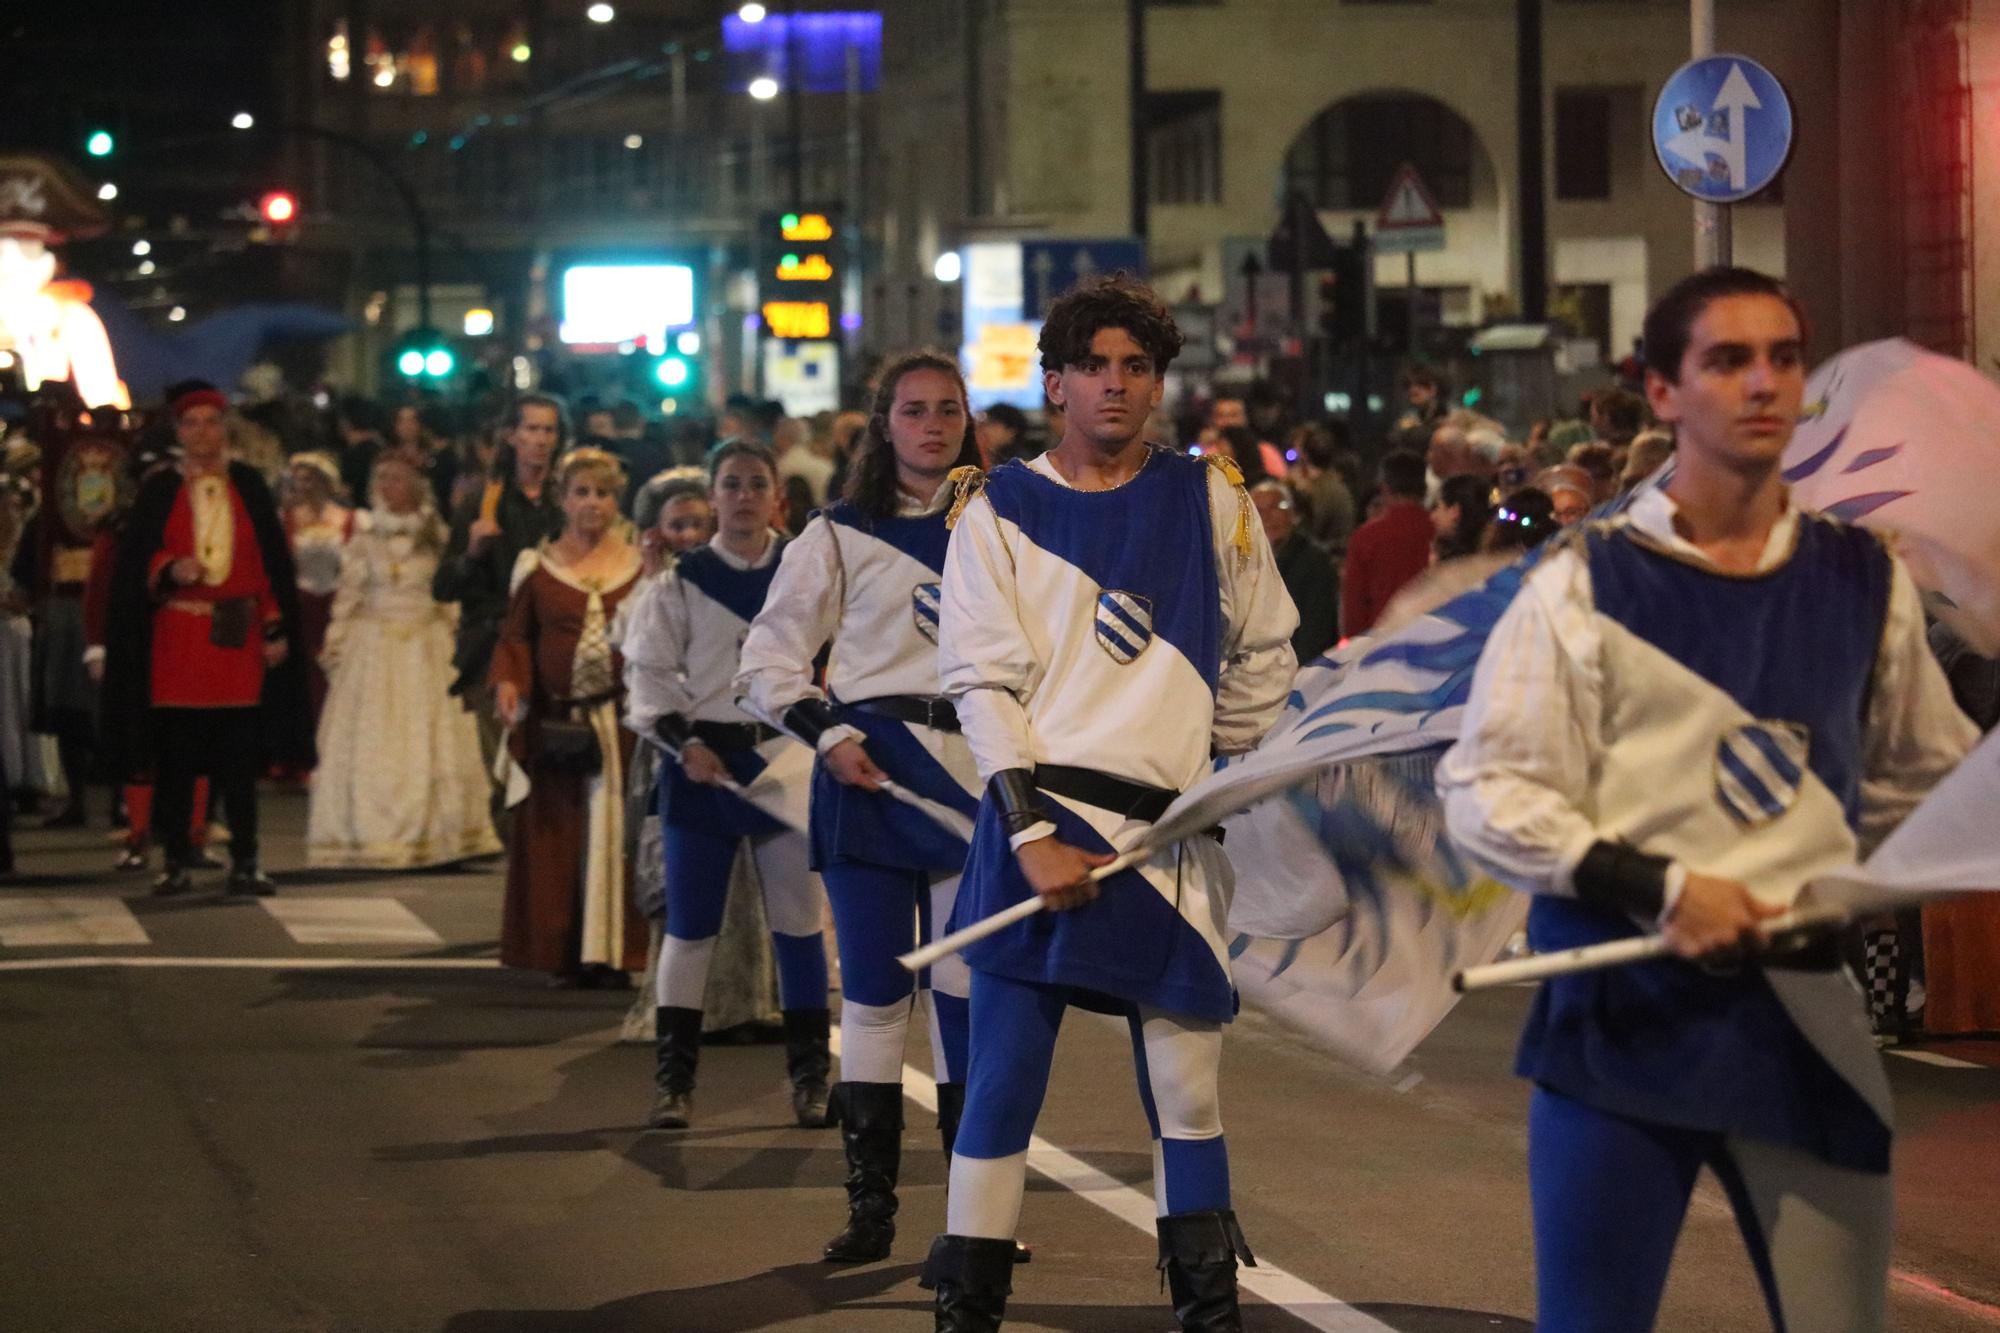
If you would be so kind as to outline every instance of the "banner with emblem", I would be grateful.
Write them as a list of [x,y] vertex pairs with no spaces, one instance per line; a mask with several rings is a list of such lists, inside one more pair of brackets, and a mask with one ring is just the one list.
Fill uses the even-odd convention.
[[1152,605],[1150,599],[1140,595],[1118,590],[1105,590],[1098,595],[1094,622],[1095,638],[1100,647],[1121,665],[1134,661],[1152,639]]
[[912,590],[912,613],[916,628],[926,641],[936,645],[939,637],[941,598],[941,583],[934,581],[919,584]]

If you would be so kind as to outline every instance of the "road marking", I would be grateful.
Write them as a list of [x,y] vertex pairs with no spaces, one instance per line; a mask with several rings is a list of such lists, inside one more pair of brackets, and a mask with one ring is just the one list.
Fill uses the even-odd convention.
[[235,958],[136,956],[78,956],[53,958],[0,960],[0,972],[45,971],[78,968],[174,968],[236,970],[434,970],[499,969],[498,958],[416,958],[394,957],[353,958],[323,957],[286,958],[278,957]]
[[0,899],[0,946],[20,948],[82,945],[97,946],[146,945],[152,941],[122,899],[107,897],[30,897]]
[[398,900],[390,898],[316,898],[276,897],[259,900],[263,908],[284,927],[297,943],[311,945],[440,945],[444,940]]
[[[1126,1185],[1037,1135],[1031,1138],[1027,1158],[1027,1167],[1152,1238],[1156,1235],[1157,1208],[1153,1196]],[[1360,1311],[1260,1256],[1256,1267],[1241,1267],[1238,1276],[1239,1287],[1273,1306],[1285,1310],[1311,1328],[1331,1333],[1396,1333],[1393,1328]],[[936,1084],[931,1076],[907,1064],[902,1071],[904,1096],[929,1112],[936,1113]],[[833,1055],[841,1052],[838,1030],[829,1035]]]
[[1957,1069],[1982,1069],[1987,1067],[1976,1062],[1921,1049],[1910,1049],[1892,1048],[1889,1053],[1909,1060],[1941,1067]]
[[1894,1282],[1910,1289],[1918,1295],[1978,1319],[1990,1326],[2000,1326],[2000,1307],[1965,1295],[1934,1279],[1912,1270],[1899,1267],[1892,1269],[1891,1277]]

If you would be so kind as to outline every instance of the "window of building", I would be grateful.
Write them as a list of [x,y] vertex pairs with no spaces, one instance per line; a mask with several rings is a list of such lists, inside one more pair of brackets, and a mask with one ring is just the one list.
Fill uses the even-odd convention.
[[1560,200],[1604,200],[1611,197],[1613,168],[1612,154],[1613,96],[1607,89],[1560,89],[1554,100],[1555,158],[1555,197]]
[[1476,139],[1472,128],[1444,103],[1412,94],[1353,97],[1326,109],[1294,141],[1285,161],[1285,184],[1324,209],[1347,210],[1373,209],[1379,206],[1404,163],[1414,164],[1440,208],[1470,207]]
[[1149,202],[1160,204],[1198,204],[1222,201],[1221,126],[1221,94],[1217,90],[1151,94],[1146,98]]

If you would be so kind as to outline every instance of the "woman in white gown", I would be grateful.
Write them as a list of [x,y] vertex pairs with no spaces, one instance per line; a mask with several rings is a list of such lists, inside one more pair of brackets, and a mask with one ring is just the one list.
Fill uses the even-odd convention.
[[501,851],[489,814],[489,783],[482,764],[475,721],[447,691],[453,676],[454,608],[432,599],[431,580],[448,534],[427,498],[426,479],[401,455],[384,454],[372,470],[372,509],[361,517],[343,554],[341,578],[321,659],[330,686],[318,731],[320,761],[311,790],[307,859],[315,867],[397,870],[448,864]]

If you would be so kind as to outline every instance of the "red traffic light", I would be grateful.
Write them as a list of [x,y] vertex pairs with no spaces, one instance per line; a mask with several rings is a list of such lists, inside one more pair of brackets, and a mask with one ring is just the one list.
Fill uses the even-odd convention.
[[296,197],[286,191],[272,191],[262,196],[259,207],[260,214],[267,224],[282,225],[294,221],[299,210]]

